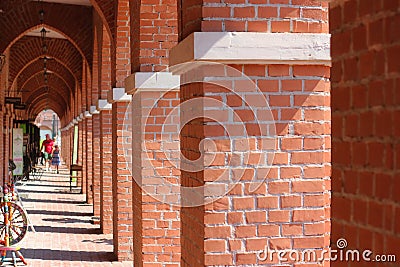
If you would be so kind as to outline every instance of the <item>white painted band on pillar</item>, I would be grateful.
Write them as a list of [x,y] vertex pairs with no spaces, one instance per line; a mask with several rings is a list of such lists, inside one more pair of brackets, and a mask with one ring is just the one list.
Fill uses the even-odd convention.
[[125,80],[125,92],[129,94],[134,94],[137,90],[160,91],[166,90],[167,91],[172,91],[170,89],[179,90],[180,86],[180,75],[174,75],[170,72],[138,72],[128,76]]
[[114,88],[108,92],[108,99],[107,99],[109,103],[122,102],[129,102],[132,100],[132,96],[127,94],[125,91],[125,88]]
[[97,110],[99,111],[106,110],[110,110],[112,109],[112,105],[110,103],[109,104],[107,100],[103,99],[99,99],[97,105]]
[[95,114],[99,114],[99,111],[98,111],[96,106],[91,106],[90,108],[90,112],[93,116]]
[[85,111],[84,113],[84,117],[87,118],[93,117],[92,116],[92,115],[89,111]]
[[170,66],[182,63],[193,61],[210,61],[231,64],[235,63],[240,64],[273,64],[324,65],[331,66],[330,47],[330,34],[298,33],[275,33],[253,32],[194,32],[170,50]]

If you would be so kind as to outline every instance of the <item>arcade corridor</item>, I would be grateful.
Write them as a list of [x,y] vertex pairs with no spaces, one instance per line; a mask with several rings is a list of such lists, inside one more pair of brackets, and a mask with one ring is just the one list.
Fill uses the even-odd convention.
[[[400,0],[0,0],[0,125],[0,183],[10,182],[8,170],[9,159],[14,159],[18,172],[29,169],[40,152],[40,138],[35,121],[42,111],[54,110],[60,120],[60,136],[52,136],[61,144],[62,175],[46,176],[47,181],[28,183],[19,188],[38,231],[35,235],[30,233],[22,247],[29,260],[40,266],[71,266],[197,267],[202,266],[376,267],[399,267],[400,219],[399,137],[400,133]],[[331,248],[339,251],[370,250],[376,255],[395,255],[398,260],[378,264],[374,261],[344,261],[323,257]],[[309,259],[283,259],[276,256],[283,249],[297,254],[310,250],[323,256]],[[59,193],[69,176],[68,168],[76,169],[71,174],[82,194]],[[91,218],[97,222],[95,226],[88,223]]]
[[27,260],[30,266],[40,267],[87,266],[111,266],[130,267],[133,265],[129,262],[123,263],[110,263],[114,260],[112,253],[112,235],[105,235],[100,233],[99,226],[91,224],[92,214],[92,205],[85,203],[84,195],[69,192],[69,171],[63,167],[59,175],[49,172],[45,172],[40,180],[24,182],[18,184],[18,190],[22,197],[23,203],[35,228],[36,233],[30,231],[21,245],[23,254]]

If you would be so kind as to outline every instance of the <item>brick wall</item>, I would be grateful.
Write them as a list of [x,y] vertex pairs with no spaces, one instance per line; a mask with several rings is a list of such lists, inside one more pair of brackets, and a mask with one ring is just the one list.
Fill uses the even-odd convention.
[[[86,198],[88,203],[93,203],[95,206],[94,199],[94,186],[93,165],[93,152],[92,154],[93,148],[93,125],[92,118],[90,117],[85,119],[86,127],[86,177],[88,185],[87,196]],[[100,203],[96,203],[97,205]]]
[[[333,65],[332,70],[332,93],[333,159],[332,236],[332,241],[341,238],[347,238],[349,248],[369,249],[376,253],[396,253],[399,259],[400,228],[396,224],[400,214],[400,199],[397,190],[399,183],[397,168],[399,163],[397,155],[399,130],[398,125],[400,41],[398,30],[400,23],[399,7],[397,1],[361,1],[352,0],[344,2],[333,3],[330,9]],[[399,265],[387,263],[381,265],[374,263],[361,262],[349,264],[332,263],[333,266],[395,266]]]
[[[267,153],[267,143],[254,128],[254,114],[242,101],[239,96],[249,101],[250,96],[236,94],[242,90],[252,91],[250,85],[242,81],[233,87],[234,93],[212,86],[182,87],[183,100],[203,95],[219,99],[234,109],[243,121],[248,134],[248,140],[244,139],[243,129],[230,129],[238,136],[228,136],[224,130],[209,122],[201,123],[194,121],[182,132],[181,150],[185,156],[195,158],[200,154],[198,143],[206,137],[217,142],[217,154],[222,157],[222,161],[217,159],[202,172],[192,173],[182,172],[182,185],[189,186],[208,185],[229,168],[233,168],[234,173],[228,176],[232,179],[240,179],[228,195],[205,207],[183,208],[181,216],[182,224],[182,266],[206,266],[229,265],[242,266],[253,264],[260,266],[267,265],[272,262],[257,259],[256,251],[261,250],[266,246],[272,249],[290,249],[299,250],[309,248],[321,249],[329,245],[330,151],[329,67],[320,66],[258,65],[241,65],[234,67],[247,75],[257,84],[269,103],[275,121],[277,130],[275,156],[271,170],[254,167]],[[250,180],[254,176],[267,179],[254,193],[249,191]],[[246,142],[250,146],[252,153],[241,156],[244,163],[240,163],[241,147]]]
[[328,32],[328,3],[324,1],[300,0],[271,0],[266,3],[265,1],[253,0],[246,1],[242,0],[230,0],[224,3],[217,1],[203,1],[202,14],[202,23],[201,27],[202,31],[242,31],[265,32],[311,32],[315,33]]
[[125,154],[124,147],[130,146],[131,138],[128,134],[131,130],[126,131],[124,128],[124,120],[129,102],[126,101],[122,102],[114,102],[112,105],[112,161],[112,186],[113,208],[113,235],[114,253],[120,261],[133,261],[133,220],[132,191],[132,176],[128,168],[128,159]]
[[[168,66],[169,50],[178,43],[177,26],[177,6],[176,1],[166,0],[157,1],[147,0],[142,0],[140,7],[132,6],[135,11],[134,15],[140,14],[140,16],[134,16],[132,19],[134,20],[131,25],[140,25],[140,41],[131,45],[135,45],[132,49],[133,55],[139,54],[139,61],[133,67],[138,70],[137,64],[139,63],[140,67],[140,71],[145,72],[159,71],[163,70]],[[130,28],[134,35],[134,37],[138,35],[134,33],[138,28]],[[135,62],[137,59],[133,59]]]
[[[93,114],[92,117],[92,139],[93,143],[92,152],[92,157],[93,189],[93,194],[94,216],[100,217],[100,226],[103,233],[110,233],[110,229],[104,229],[104,220],[102,219],[104,215],[104,210],[102,204],[101,198],[100,198],[102,187],[100,186],[101,176],[100,172],[101,160],[101,154],[100,150],[101,144],[101,139],[100,135],[101,133],[100,126],[101,128],[100,114]],[[107,224],[110,225],[110,223]]]
[[123,87],[125,79],[131,72],[131,67],[130,36],[130,11],[129,0],[118,0],[116,16],[117,16],[116,32],[115,39],[115,46],[116,68],[115,66],[116,86],[119,87]]
[[133,108],[132,112],[133,151],[143,151],[139,153],[132,153],[132,173],[134,177],[133,188],[134,232],[134,266],[179,266],[180,256],[180,209],[177,205],[179,188],[176,186],[179,184],[180,172],[175,165],[179,159],[179,140],[176,122],[178,114],[175,115],[174,122],[167,122],[168,115],[179,102],[179,95],[177,91],[167,93],[160,90],[138,92],[134,95],[132,104]]
[[100,164],[100,202],[101,218],[102,228],[104,233],[112,233],[113,223],[113,210],[112,175],[112,114],[111,110],[102,110],[100,114],[100,153],[101,157]]
[[[240,64],[231,66],[247,76],[260,88],[270,107],[276,125],[275,148],[265,151],[267,142],[256,129],[255,114],[249,109],[261,104],[256,97],[245,94],[255,87],[246,81],[232,82],[233,92],[216,86],[193,84],[181,88],[181,102],[203,96],[215,98],[234,109],[242,120],[247,133],[246,139],[243,131],[231,125],[237,135],[229,136],[223,128],[208,120],[193,121],[186,125],[181,134],[181,151],[186,156],[195,160],[200,154],[199,142],[205,138],[216,142],[217,156],[211,164],[205,164],[204,171],[194,172],[183,171],[181,181],[185,186],[211,185],[225,171],[229,171],[225,176],[238,182],[227,195],[214,202],[203,207],[184,207],[181,214],[182,266],[269,266],[273,263],[288,266],[301,266],[300,263],[278,261],[276,257],[271,261],[257,258],[257,251],[264,250],[266,245],[269,249],[291,249],[299,251],[306,249],[321,250],[328,247],[330,242],[330,95],[330,67],[315,65],[311,61],[303,65],[278,64],[270,65]],[[271,0],[266,3],[258,1],[243,2],[239,1],[218,2],[208,1],[202,3],[201,19],[201,31],[243,31],[309,33],[328,33],[328,3],[319,1],[301,1]],[[276,152],[270,170],[259,168],[256,162],[272,151]],[[266,179],[256,191],[249,190],[250,180],[254,177]],[[303,264],[309,266],[329,266],[327,262],[316,260]],[[251,147],[251,153],[243,156],[243,141]],[[199,32],[198,18],[192,17],[194,28]],[[182,9],[182,20],[193,15]],[[222,122],[230,124],[223,113],[218,113]],[[191,21],[180,21],[184,28]],[[211,108],[205,104],[203,111]],[[252,104],[245,105],[242,99]],[[183,32],[183,37],[191,32]]]

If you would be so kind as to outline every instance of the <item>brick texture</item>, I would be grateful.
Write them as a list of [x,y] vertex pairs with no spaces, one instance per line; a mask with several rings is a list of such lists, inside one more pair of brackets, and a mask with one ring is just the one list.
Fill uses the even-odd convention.
[[112,183],[113,209],[113,231],[114,253],[119,261],[133,261],[133,218],[132,195],[132,176],[129,171],[128,166],[129,159],[126,159],[124,152],[124,146],[130,147],[131,138],[128,134],[131,130],[124,131],[124,120],[129,102],[114,102],[112,105]]
[[[133,183],[133,207],[134,215],[133,219],[134,225],[134,266],[179,266],[181,248],[180,247],[180,208],[171,204],[177,204],[178,194],[176,185],[179,185],[180,171],[172,164],[179,159],[179,138],[177,134],[176,124],[169,125],[166,121],[167,116],[179,102],[178,92],[143,92],[135,93],[132,113],[133,151],[144,151],[140,153],[132,153],[132,168],[135,179]],[[167,126],[176,126],[169,130]]]
[[[396,254],[399,258],[398,247],[400,240],[400,228],[396,226],[396,219],[400,213],[400,199],[396,190],[399,183],[397,171],[399,161],[396,155],[397,148],[398,124],[397,108],[399,97],[399,62],[400,40],[397,30],[400,23],[400,15],[396,1],[381,1],[375,2],[350,0],[333,4],[330,9],[332,41],[332,104],[333,156],[332,238],[333,244],[337,238],[346,238],[350,248],[371,249],[375,254]],[[375,262],[351,263],[351,266],[376,266]],[[384,266],[394,266],[397,264],[385,263]],[[335,263],[332,266],[342,266]]]
[[[194,159],[200,155],[199,144],[202,139],[208,138],[217,142],[217,156],[221,156],[222,161],[216,160],[202,171],[194,173],[182,172],[182,184],[188,186],[210,185],[228,168],[234,168],[231,179],[238,179],[237,183],[228,194],[217,201],[204,207],[182,208],[182,266],[248,265],[267,266],[271,263],[257,259],[256,250],[262,250],[266,244],[271,248],[281,247],[280,242],[284,242],[282,246],[292,249],[313,248],[325,248],[329,245],[330,193],[330,122],[329,67],[315,66],[236,65],[235,68],[249,76],[253,82],[257,84],[269,103],[276,124],[275,149],[275,156],[269,173],[254,167],[266,152],[265,141],[254,128],[255,116],[246,104],[238,100],[243,98],[256,108],[258,100],[244,92],[250,91],[252,85],[245,81],[234,81],[233,89],[236,93],[228,92],[220,87],[208,85],[186,86],[181,88],[182,101],[200,96],[207,96],[219,99],[234,109],[241,118],[248,136],[244,135],[243,129],[231,130],[231,136],[210,121],[193,121],[183,129],[181,147],[184,156]],[[254,176],[267,179],[255,192],[249,192],[249,181]],[[248,143],[252,152],[241,161],[240,157],[244,141]],[[308,229],[312,223],[322,225],[322,231],[315,227]],[[277,67],[288,75],[280,76],[275,72]],[[322,266],[322,262],[315,262],[316,266]]]
[[111,110],[103,110],[100,114],[100,153],[101,157],[100,164],[100,201],[101,221],[103,233],[111,233],[113,228],[113,210],[112,175],[112,114]]
[[243,32],[247,31],[252,32],[312,32],[317,33],[324,32],[328,32],[328,3],[321,1],[298,0],[294,1],[274,1],[262,1],[252,0],[248,1],[240,0],[230,0],[225,2],[211,1],[182,1],[180,8],[186,11],[181,14],[180,23],[180,38],[182,39],[194,31],[236,31]]

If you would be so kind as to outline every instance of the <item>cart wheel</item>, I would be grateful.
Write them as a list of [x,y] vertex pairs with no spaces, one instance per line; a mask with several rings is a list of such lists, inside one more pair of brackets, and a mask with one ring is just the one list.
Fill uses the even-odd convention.
[[[10,246],[15,245],[22,241],[22,240],[26,235],[28,228],[28,221],[27,216],[23,209],[17,204],[12,202],[4,202],[0,204],[0,240],[5,240],[6,231],[8,228],[9,236],[9,241]],[[6,222],[8,221],[7,226]]]

